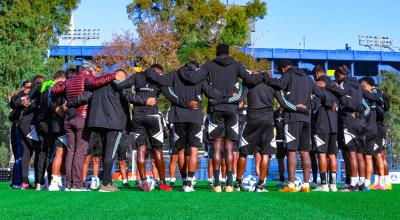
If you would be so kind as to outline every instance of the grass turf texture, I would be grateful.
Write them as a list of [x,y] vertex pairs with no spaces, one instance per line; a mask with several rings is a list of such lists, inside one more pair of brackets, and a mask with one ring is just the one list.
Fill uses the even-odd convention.
[[400,186],[394,186],[393,191],[377,191],[346,193],[342,192],[332,193],[317,192],[305,193],[279,193],[273,183],[269,184],[269,193],[244,192],[224,193],[211,193],[209,188],[205,182],[197,182],[196,192],[190,193],[183,193],[177,185],[174,192],[161,192],[157,190],[145,193],[134,187],[122,188],[120,192],[113,193],[85,192],[59,192],[10,190],[7,183],[0,183],[0,219],[77,219],[174,219],[261,219],[266,217],[276,219],[399,219],[400,201]]

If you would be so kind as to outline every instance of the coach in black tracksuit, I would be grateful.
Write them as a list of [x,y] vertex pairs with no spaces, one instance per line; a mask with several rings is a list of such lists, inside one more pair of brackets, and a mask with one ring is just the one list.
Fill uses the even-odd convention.
[[[112,185],[112,168],[116,153],[123,133],[129,124],[129,109],[126,101],[119,91],[110,84],[93,91],[88,121],[88,126],[95,132],[99,133],[103,143],[103,177],[102,184],[99,191],[117,191],[118,189]],[[145,105],[147,100],[140,97],[132,95],[128,97],[130,102],[139,105]],[[125,75],[126,73],[122,70],[116,71],[116,75],[120,74]]]
[[[190,62],[176,72],[173,72],[167,75],[162,75],[158,74],[154,71],[148,71],[147,76],[162,86],[168,86],[168,90],[163,94],[167,93],[170,96],[174,96],[182,100],[185,106],[172,102],[168,116],[169,116],[168,121],[173,123],[174,131],[175,145],[179,150],[179,163],[182,177],[184,181],[184,185],[191,187],[191,182],[197,166],[197,147],[201,146],[203,141],[203,114],[201,109],[202,103],[202,92],[205,93],[208,98],[215,99],[221,98],[222,94],[218,91],[211,88],[206,81],[198,84],[194,84],[182,78],[182,74],[189,71],[194,71],[198,68],[198,64],[194,62]],[[190,148],[190,156],[189,165],[185,164],[185,148]],[[189,106],[193,101],[197,105],[197,109],[192,109],[186,106],[186,102]],[[188,173],[186,174],[187,167],[188,165]],[[192,191],[192,188],[187,189]],[[185,182],[186,175],[187,177]]]
[[[238,82],[238,78],[242,78],[244,82],[254,85],[262,82],[263,78],[261,75],[252,75],[244,66],[240,64],[233,58],[229,56],[229,46],[223,44],[217,45],[217,57],[213,60],[205,64],[196,72],[188,72],[182,75],[185,79],[194,83],[198,83],[204,80],[207,80],[211,87],[217,89],[226,97],[232,96],[235,86]],[[232,183],[233,181],[233,143],[238,139],[238,105],[236,104],[226,103],[228,104],[219,104],[215,106],[210,118],[209,134],[210,138],[214,140],[213,150],[214,184],[214,191],[220,192],[221,189],[219,185],[220,159],[220,154],[224,139],[224,145],[226,154],[227,174],[227,178],[228,178],[226,191],[230,192],[233,191]]]

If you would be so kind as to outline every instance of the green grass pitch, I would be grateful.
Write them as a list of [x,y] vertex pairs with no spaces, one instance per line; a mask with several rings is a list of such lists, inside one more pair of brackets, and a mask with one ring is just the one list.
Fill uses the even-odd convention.
[[157,190],[147,193],[142,192],[137,188],[122,188],[120,192],[113,193],[85,192],[58,192],[10,190],[7,183],[0,183],[0,219],[324,219],[400,219],[400,186],[394,186],[393,191],[377,191],[346,193],[342,192],[332,193],[315,192],[307,193],[279,193],[273,183],[269,184],[269,193],[246,192],[222,193],[211,193],[205,182],[198,182],[196,192],[190,193],[183,193],[178,186],[173,192],[161,192]]

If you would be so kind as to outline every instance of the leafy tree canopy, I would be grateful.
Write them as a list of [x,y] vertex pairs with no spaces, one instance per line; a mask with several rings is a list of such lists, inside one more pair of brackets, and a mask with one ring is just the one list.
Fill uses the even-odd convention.
[[30,79],[37,74],[48,76],[60,68],[64,65],[64,60],[47,58],[48,49],[57,43],[57,37],[62,33],[66,31],[69,25],[71,12],[77,7],[79,0],[4,0],[0,2],[0,101],[0,115],[1,125],[5,125],[7,111],[5,106],[8,96],[19,82],[23,79]]
[[144,21],[159,19],[167,20],[174,24],[180,37],[181,47],[209,47],[218,42],[222,42],[230,45],[239,46],[243,45],[247,36],[249,21],[255,21],[263,18],[266,14],[266,3],[256,0],[248,2],[245,7],[233,6],[228,6],[223,4],[218,0],[176,0],[172,1],[158,0],[134,0],[127,8],[128,14],[135,26]]

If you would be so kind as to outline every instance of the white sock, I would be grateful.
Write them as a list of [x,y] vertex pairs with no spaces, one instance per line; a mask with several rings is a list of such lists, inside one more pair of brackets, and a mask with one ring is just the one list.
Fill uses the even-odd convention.
[[376,186],[379,182],[379,176],[378,175],[374,175],[374,183]]
[[226,178],[222,178],[219,180],[223,183],[225,183],[226,180],[224,179]]
[[391,180],[389,175],[386,175],[385,178],[385,184],[391,184]]
[[309,187],[309,183],[303,183],[303,187]]
[[125,178],[123,181],[124,184],[128,182]]
[[295,187],[294,183],[290,182],[288,182],[288,187]]
[[359,185],[363,185],[361,184],[365,183],[365,177],[360,177],[359,180]]
[[209,183],[210,182],[213,182],[213,179],[212,178],[208,178]]
[[366,187],[370,186],[371,182],[370,179],[365,179],[365,185]]
[[52,176],[54,181],[55,181],[59,183],[63,182],[62,181],[62,177],[61,176],[53,175]]
[[358,178],[356,177],[351,177],[351,181],[350,185],[352,186],[356,186],[358,183]]
[[379,184],[380,186],[384,186],[385,184],[385,177],[383,176],[379,176]]

